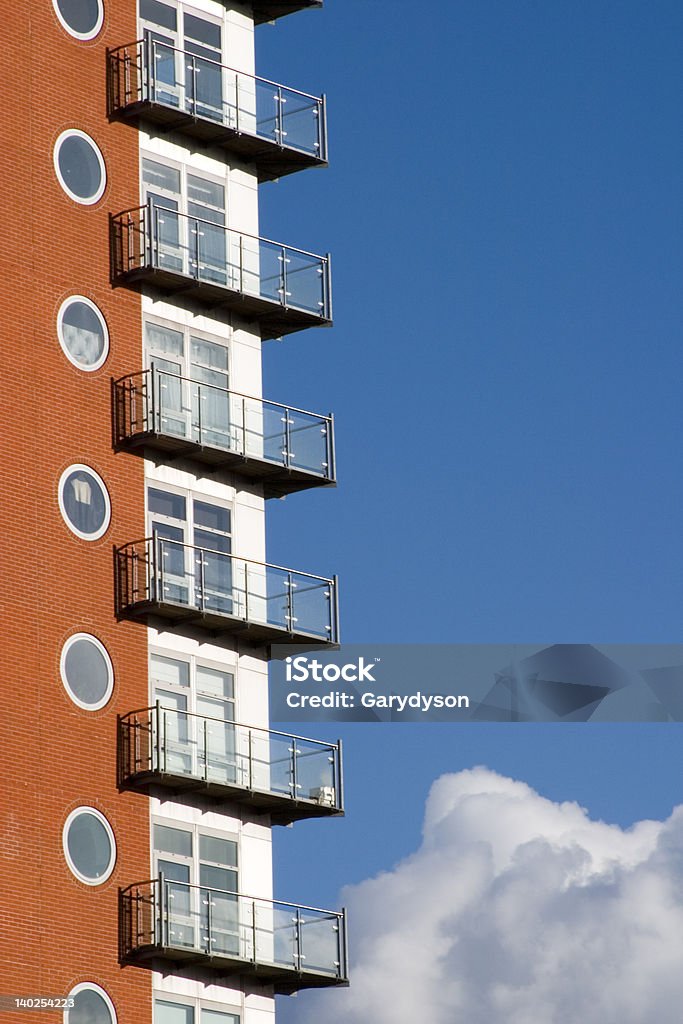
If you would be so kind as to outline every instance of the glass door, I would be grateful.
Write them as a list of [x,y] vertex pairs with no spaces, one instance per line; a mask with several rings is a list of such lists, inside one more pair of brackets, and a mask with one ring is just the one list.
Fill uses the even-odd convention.
[[190,551],[187,547],[186,504],[185,498],[177,494],[150,487],[148,491],[148,507],[150,522],[149,528],[154,548],[153,555],[155,572],[154,576],[157,600],[185,604],[189,604],[191,597],[191,588]]
[[196,116],[204,117],[219,121],[223,121],[222,50],[221,25],[185,12],[184,17],[185,82],[186,108]]
[[200,772],[209,780],[226,784],[236,783],[248,785],[243,772],[238,772],[234,719],[234,678],[231,673],[196,665],[196,709],[202,734],[199,744]]
[[224,448],[231,448],[230,399],[228,392],[228,352],[226,346],[195,337],[190,337],[190,376],[195,385],[192,389],[192,421],[195,438],[201,443]]
[[230,528],[230,512],[227,508],[196,500],[193,503],[195,574],[195,588],[197,603],[201,607],[230,615],[233,611],[231,543]]

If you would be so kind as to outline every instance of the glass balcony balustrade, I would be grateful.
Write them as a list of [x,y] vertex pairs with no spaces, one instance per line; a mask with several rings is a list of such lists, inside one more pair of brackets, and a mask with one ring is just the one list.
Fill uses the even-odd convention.
[[327,159],[325,100],[227,67],[217,62],[181,49],[148,34],[145,38],[108,52],[110,114],[120,119],[137,122],[143,119],[197,139],[203,143],[222,146],[254,164],[260,181],[270,180],[308,167],[326,165]]
[[131,885],[120,893],[120,954],[123,963],[140,963],[155,967],[160,960],[178,965],[190,963],[216,973],[216,981],[230,984],[229,975],[251,976],[265,985],[273,985],[275,993],[291,993],[300,989],[348,984],[345,911],[336,912],[246,896],[238,893],[160,878]]
[[190,379],[153,366],[148,370],[127,376],[114,383],[114,419],[117,448],[144,452],[151,448],[174,457],[178,455],[216,469],[221,467],[263,482],[265,497],[278,497],[314,486],[334,484],[335,475],[333,418],[230,391],[212,384]]
[[286,824],[302,819],[343,814],[341,746],[172,709],[157,705],[130,713],[119,719],[119,780],[124,786],[145,791],[157,786],[167,787],[177,792],[193,791],[232,803],[244,803],[270,814],[273,824]]
[[305,644],[309,648],[338,644],[337,580],[303,573],[277,566],[244,559],[234,555],[155,536],[128,544],[116,550],[116,601],[118,617],[147,622],[154,617],[195,625],[217,634],[231,634],[256,644],[285,643]]
[[259,322],[263,339],[277,337],[313,326],[329,325],[332,321],[330,256],[320,256],[262,238],[235,231],[213,221],[180,213],[157,202],[148,204],[111,217],[112,275],[114,283],[136,286],[145,283],[172,295],[188,294],[196,301],[210,306],[233,309],[246,319]]

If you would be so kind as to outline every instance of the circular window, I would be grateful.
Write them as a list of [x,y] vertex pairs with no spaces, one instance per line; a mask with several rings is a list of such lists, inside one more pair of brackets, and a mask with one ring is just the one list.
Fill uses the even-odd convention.
[[88,885],[101,885],[111,875],[116,859],[116,846],[113,832],[106,818],[98,811],[93,808],[81,807],[72,812],[66,820],[63,831],[63,845],[66,858],[70,868],[75,876]]
[[83,296],[75,295],[68,298],[63,302],[58,312],[57,327],[60,344],[66,356],[75,366],[86,371],[94,371],[101,367],[107,357],[109,348],[109,339],[107,325],[101,312],[95,304]]
[[109,496],[105,486],[98,474],[85,465],[71,465],[60,477],[58,497],[61,513],[72,532],[86,540],[96,540],[106,532],[110,521],[111,511]]
[[104,161],[99,149],[91,138],[83,132],[75,129],[70,129],[61,133],[54,147],[54,168],[61,185],[69,197],[81,204],[90,205],[96,203],[102,196],[106,183],[106,173]]
[[73,36],[78,39],[85,40],[94,38],[99,32],[102,26],[104,15],[102,0],[53,0],[53,5],[58,18],[63,27]]
[[112,664],[109,655],[102,643],[95,637],[89,634],[77,633],[68,638],[63,647],[60,660],[60,672],[63,684],[74,703],[86,710],[95,711],[100,709],[109,701],[113,688],[114,677]]
[[116,1015],[113,1004],[105,991],[93,983],[87,982],[75,986],[68,995],[74,1002],[72,1008],[65,1011],[63,1019],[64,1024],[116,1024]]

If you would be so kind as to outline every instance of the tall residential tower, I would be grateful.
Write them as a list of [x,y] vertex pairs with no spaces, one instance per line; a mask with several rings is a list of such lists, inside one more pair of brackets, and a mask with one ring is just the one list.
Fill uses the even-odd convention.
[[[258,217],[259,187],[271,179],[327,163],[325,100],[254,75],[254,25],[320,5],[319,0],[27,0],[6,10],[5,133],[1,150],[4,234],[1,291],[5,420],[2,607],[4,767],[0,976],[3,1013],[12,1010],[7,997],[69,997],[63,1024],[266,1024],[274,1018],[274,994],[347,983],[345,915],[305,906],[305,894],[272,894],[272,827],[343,812],[340,746],[269,731],[267,673],[271,643],[326,647],[338,643],[337,579],[267,564],[265,523],[268,499],[335,482],[333,418],[287,405],[287,395],[261,396],[262,341],[331,322],[330,258],[269,238]],[[45,1022],[45,1010],[23,1008],[25,1024]]]

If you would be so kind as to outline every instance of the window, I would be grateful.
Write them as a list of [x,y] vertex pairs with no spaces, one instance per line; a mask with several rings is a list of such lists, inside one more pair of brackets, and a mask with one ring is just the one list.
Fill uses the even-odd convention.
[[158,998],[154,1004],[154,1024],[239,1024],[239,1015],[222,1010],[186,1003],[180,1003]]
[[116,857],[116,846],[113,832],[106,818],[96,809],[88,807],[79,807],[68,816],[63,829],[63,848],[67,862],[73,874],[80,880],[89,885],[99,885],[107,880],[114,868]]
[[226,247],[226,206],[225,185],[149,158],[143,158],[142,165],[144,199],[151,209],[151,223],[149,227],[153,243],[153,258],[157,266],[199,279],[226,285],[228,279],[228,271]]
[[80,369],[91,372],[100,368],[107,358],[109,347],[109,339],[107,326],[102,314],[96,305],[84,296],[74,295],[64,301],[59,310],[57,320],[58,337],[63,351],[69,361]]
[[229,385],[229,352],[226,342],[205,336],[199,332],[185,330],[159,322],[147,321],[145,325],[145,343],[147,364],[155,368],[155,407],[157,411],[158,427],[163,432],[191,438],[200,443],[230,448],[231,432],[231,420],[230,397],[227,390]]
[[155,822],[153,829],[156,874],[163,876],[163,904],[168,910],[168,928],[173,945],[198,949],[215,954],[239,953],[237,842],[227,838]]
[[74,129],[68,129],[59,136],[54,148],[54,168],[61,186],[69,197],[79,204],[92,205],[102,197],[106,184],[106,172],[103,157],[95,142],[84,132]]
[[159,580],[164,592],[159,596],[164,600],[230,613],[232,609],[231,513],[228,507],[152,486],[148,490],[149,532],[154,540],[154,552]]
[[85,710],[95,711],[105,706],[111,696],[114,680],[112,663],[107,651],[100,641],[90,634],[77,633],[68,638],[63,647],[60,660],[60,672],[63,684],[74,703]]
[[69,34],[80,40],[88,40],[94,38],[99,32],[102,26],[104,15],[102,0],[53,0],[53,7],[60,22]]
[[116,1024],[117,1019],[113,1003],[105,991],[97,985],[91,982],[87,982],[75,986],[68,995],[75,1001],[73,1007],[64,1013],[64,1024]]
[[240,777],[236,750],[234,721],[235,695],[233,672],[192,659],[187,660],[158,653],[150,653],[150,680],[153,688],[152,701],[160,705],[159,736],[155,738],[166,771],[190,775],[225,784],[237,781]]
[[223,117],[224,85],[220,66],[223,60],[222,27],[220,21],[186,11],[181,7],[153,0],[140,0],[140,16],[143,32],[152,46],[155,97],[161,102],[186,109],[196,115],[220,121]]
[[58,492],[59,505],[63,518],[73,533],[83,539],[92,541],[102,537],[109,525],[111,513],[109,496],[103,481],[95,471],[85,465],[75,464],[66,469],[60,478]]

